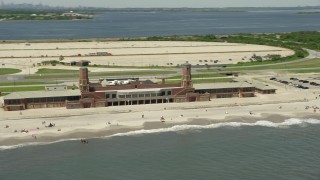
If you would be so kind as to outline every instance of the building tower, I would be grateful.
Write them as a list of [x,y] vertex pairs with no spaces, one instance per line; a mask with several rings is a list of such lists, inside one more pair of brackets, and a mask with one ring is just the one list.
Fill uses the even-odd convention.
[[81,92],[89,92],[89,83],[88,72],[88,68],[82,67],[81,66],[80,71],[79,87],[79,88]]
[[184,87],[192,87],[191,72],[191,63],[190,65],[187,61],[186,63],[181,65],[182,67],[182,75],[181,86]]

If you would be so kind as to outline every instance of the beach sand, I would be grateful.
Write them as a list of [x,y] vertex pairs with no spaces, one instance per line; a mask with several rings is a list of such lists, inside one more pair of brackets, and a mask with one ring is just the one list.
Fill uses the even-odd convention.
[[[315,118],[319,119],[320,115],[319,109],[314,112],[312,106],[317,106],[319,101],[312,92],[299,95],[292,93],[286,93],[285,97],[277,98],[281,96],[281,90],[279,95],[269,95],[268,99],[264,96],[260,96],[252,98],[244,98],[214,99],[209,102],[178,103],[146,105],[126,106],[108,107],[102,108],[78,109],[68,110],[64,108],[42,109],[37,109],[14,112],[8,112],[0,111],[0,146],[7,146],[27,143],[52,142],[67,139],[94,138],[107,136],[140,130],[163,129],[167,129],[177,125],[199,125],[203,126],[216,123],[227,122],[240,122],[253,123],[259,120],[266,120],[278,123],[290,118]],[[54,127],[46,127],[50,123],[56,124]],[[28,133],[19,132],[23,129],[28,130]],[[165,118],[165,122],[160,121],[161,116]],[[4,128],[7,124],[10,128]],[[306,106],[311,107],[306,110]],[[290,99],[286,98],[293,97]]]

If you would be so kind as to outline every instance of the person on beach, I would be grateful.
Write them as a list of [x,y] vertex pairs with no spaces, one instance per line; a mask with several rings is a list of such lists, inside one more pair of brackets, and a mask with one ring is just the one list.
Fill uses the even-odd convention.
[[162,115],[160,119],[161,122],[165,122],[165,119]]
[[144,118],[144,114],[142,114],[142,118]]
[[82,139],[79,141],[84,144],[88,144],[88,140]]

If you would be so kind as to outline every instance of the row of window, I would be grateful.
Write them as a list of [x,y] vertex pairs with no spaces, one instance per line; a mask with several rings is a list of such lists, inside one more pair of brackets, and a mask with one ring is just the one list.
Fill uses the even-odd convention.
[[24,99],[18,100],[5,100],[5,104],[10,104],[14,105],[15,104],[20,104],[24,102],[31,103],[42,103],[59,102],[63,102],[67,100],[68,101],[76,101],[80,99],[80,96],[70,96],[68,97],[56,97],[40,98],[30,98],[23,100]]
[[211,93],[238,93],[239,91],[244,92],[254,92],[254,88],[243,88],[241,89],[237,88],[228,88],[224,89],[215,89],[201,90],[197,90],[197,92],[204,93],[206,92]]
[[[140,94],[136,94],[122,95],[118,95],[118,98],[137,98],[152,97],[164,96],[168,96],[172,95],[172,92],[170,91],[163,91],[159,93],[152,93]],[[117,97],[117,95],[115,94],[106,94],[106,98],[109,99],[113,99]]]

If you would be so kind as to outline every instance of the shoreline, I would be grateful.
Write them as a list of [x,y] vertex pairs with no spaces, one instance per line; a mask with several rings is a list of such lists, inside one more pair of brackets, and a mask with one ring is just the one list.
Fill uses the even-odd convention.
[[[316,114],[309,112],[303,113],[299,113],[290,115],[283,115],[280,113],[272,114],[264,113],[253,116],[248,115],[246,116],[241,116],[233,115],[227,116],[223,119],[207,118],[188,118],[187,121],[177,122],[169,120],[163,123],[158,121],[144,122],[142,126],[135,126],[113,125],[98,130],[90,129],[75,129],[71,131],[59,134],[53,133],[47,133],[39,134],[37,139],[30,138],[32,133],[27,134],[29,136],[4,138],[0,139],[0,149],[13,148],[23,146],[57,143],[65,141],[73,141],[83,139],[97,139],[118,136],[128,136],[138,134],[165,133],[163,132],[175,132],[193,129],[208,129],[229,126],[256,126],[277,127],[281,127],[288,119],[316,119],[320,121],[320,114]],[[293,124],[285,125],[283,126],[298,125],[294,123]],[[256,123],[263,122],[268,124],[256,124]]]

